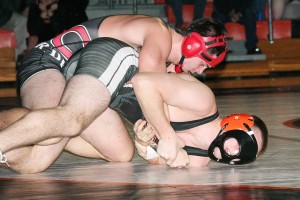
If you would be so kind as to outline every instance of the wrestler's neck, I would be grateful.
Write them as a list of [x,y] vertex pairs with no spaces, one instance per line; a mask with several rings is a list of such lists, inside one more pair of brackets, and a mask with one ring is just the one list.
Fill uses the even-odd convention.
[[217,136],[221,128],[220,125],[221,120],[222,120],[221,118],[217,118],[217,119],[209,123],[209,125],[206,132],[206,136],[204,140],[205,144],[205,149],[208,149],[210,145]]
[[180,60],[182,55],[181,54],[181,44],[183,40],[183,38],[180,34],[176,33],[176,31],[172,29],[171,30],[172,40],[172,44],[171,51],[168,57],[168,61],[169,61],[174,64],[177,64]]
[[217,119],[211,122],[185,131],[179,132],[177,133],[179,137],[185,144],[185,145],[197,147],[201,149],[207,150],[212,142],[216,137],[221,129],[220,124],[221,120],[222,119],[218,118]]

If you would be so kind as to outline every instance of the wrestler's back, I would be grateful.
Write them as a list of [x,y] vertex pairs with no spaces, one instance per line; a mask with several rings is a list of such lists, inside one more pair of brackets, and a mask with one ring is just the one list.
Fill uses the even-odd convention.
[[[167,54],[171,46],[171,32],[174,31],[167,26],[161,19],[154,17],[142,15],[117,15],[113,16],[108,16],[91,19],[68,30],[49,41],[49,44],[58,49],[58,50],[67,61],[75,52],[82,48],[92,40],[101,37],[108,37],[120,40],[128,44],[139,51],[145,43],[160,45],[162,45]],[[161,51],[161,47],[157,50]]]
[[161,41],[161,40],[165,39],[169,42],[168,38],[173,30],[168,27],[165,22],[158,18],[150,16],[140,15],[117,15],[115,16],[111,16],[105,19],[101,24],[99,28],[98,33],[100,37],[111,37],[122,41],[128,44],[137,49],[143,47],[145,37],[150,34],[159,34],[159,37],[156,39]]

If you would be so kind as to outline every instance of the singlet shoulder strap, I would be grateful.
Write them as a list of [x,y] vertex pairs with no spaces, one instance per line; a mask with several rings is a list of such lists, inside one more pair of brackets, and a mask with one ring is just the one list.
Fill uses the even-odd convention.
[[188,146],[186,146],[182,148],[188,153],[186,154],[190,155],[205,157],[208,157],[208,152],[209,151],[205,150],[199,148]]
[[180,131],[190,129],[195,127],[198,126],[208,123],[216,119],[219,115],[218,110],[216,113],[212,115],[201,119],[189,121],[183,122],[170,122],[171,125],[175,131]]

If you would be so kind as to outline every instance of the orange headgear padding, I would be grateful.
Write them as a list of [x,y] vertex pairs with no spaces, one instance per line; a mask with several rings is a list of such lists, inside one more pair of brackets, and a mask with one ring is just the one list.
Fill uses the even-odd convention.
[[222,120],[221,123],[221,127],[224,127],[225,125],[225,129],[223,129],[227,131],[234,130],[242,130],[247,132],[249,131],[245,125],[243,124],[247,124],[250,128],[254,125],[254,119],[251,115],[242,113],[244,114],[234,114],[230,115]]
[[[191,32],[189,35],[184,37],[181,47],[181,54],[187,58],[196,57],[198,57],[202,59],[207,62],[210,66],[210,67],[214,67],[218,64],[223,61],[226,55],[227,43],[227,39],[225,35],[203,37],[199,34],[195,32]],[[219,46],[225,46],[225,51],[224,51],[217,57],[213,57],[208,54],[207,49],[214,47],[218,47]]]

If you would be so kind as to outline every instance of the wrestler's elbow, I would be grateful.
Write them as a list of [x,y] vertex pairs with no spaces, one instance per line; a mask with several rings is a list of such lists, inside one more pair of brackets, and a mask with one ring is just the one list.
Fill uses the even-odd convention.
[[133,86],[137,86],[139,83],[140,85],[140,83],[142,80],[141,76],[142,77],[143,77],[143,73],[141,72],[140,72],[133,76],[132,80],[131,78],[131,84],[132,82]]
[[133,77],[131,81],[132,85],[135,90],[137,89],[141,89],[145,90],[145,87],[149,87],[150,85],[149,76],[147,76],[147,73],[139,73],[137,74]]

